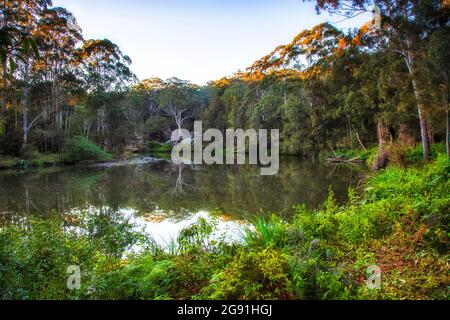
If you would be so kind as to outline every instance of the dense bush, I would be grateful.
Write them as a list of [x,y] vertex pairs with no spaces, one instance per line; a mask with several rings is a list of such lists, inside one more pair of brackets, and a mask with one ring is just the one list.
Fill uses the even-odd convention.
[[172,149],[172,145],[168,143],[162,144],[159,143],[154,141],[149,141],[147,145],[147,151],[151,156],[164,159],[169,159],[171,154]]
[[65,152],[63,156],[63,161],[68,162],[74,162],[97,161],[109,160],[112,156],[103,150],[98,146],[86,138],[81,136],[73,136],[70,140],[66,148]]
[[[411,148],[409,148],[405,153],[405,157],[407,162],[411,164],[419,162],[423,160],[423,146],[420,144],[415,147]],[[444,143],[437,143],[431,145],[431,149],[430,151],[432,159],[436,159],[440,153],[445,153],[446,151],[446,147]]]
[[172,149],[172,146],[169,144],[161,144],[157,142],[153,141],[149,141],[147,145],[147,151],[152,154],[163,154],[170,153]]

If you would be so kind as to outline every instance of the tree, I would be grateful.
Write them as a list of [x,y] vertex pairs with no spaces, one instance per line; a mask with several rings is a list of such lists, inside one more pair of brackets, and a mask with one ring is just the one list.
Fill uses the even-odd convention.
[[450,78],[450,30],[447,28],[442,28],[434,33],[431,37],[428,52],[428,58],[433,68],[433,74],[435,75],[436,83],[438,88],[437,92],[444,110],[446,115],[445,119],[446,125],[446,143],[447,155],[450,156]]
[[37,55],[36,45],[32,35],[31,30],[36,21],[37,14],[51,4],[51,0],[22,0],[18,1],[8,0],[3,0],[0,14],[0,63],[2,67],[2,102],[0,112],[1,114],[6,111],[8,82],[8,77],[12,75],[20,62],[26,63],[26,57],[32,54]]
[[160,107],[162,112],[173,119],[177,128],[180,132],[186,121],[195,117],[200,113],[205,104],[203,93],[199,90],[201,89],[188,81],[184,81],[176,78],[171,78],[166,81],[164,86],[160,93],[159,100]]
[[331,13],[349,17],[357,15],[363,12],[370,12],[375,4],[379,8],[382,16],[382,22],[381,31],[376,35],[379,45],[384,46],[387,39],[386,49],[401,55],[408,69],[416,101],[423,147],[424,158],[429,160],[430,154],[430,143],[427,122],[426,107],[426,103],[423,98],[424,85],[420,81],[421,68],[423,67],[423,58],[422,45],[441,25],[447,23],[448,19],[448,8],[442,7],[441,1],[435,0],[427,0],[423,1],[413,0],[397,1],[399,0],[317,0],[317,7],[318,11],[325,10]]
[[79,51],[78,60],[84,71],[85,82],[89,91],[100,91],[119,90],[123,89],[128,85],[136,81],[136,77],[128,67],[132,62],[130,58],[122,53],[119,47],[108,39],[102,40],[89,40],[85,41],[82,47]]
[[[81,30],[76,23],[76,21],[72,14],[63,8],[54,8],[44,10],[41,15],[35,34],[38,41],[40,53],[40,58],[36,65],[36,72],[40,73],[43,81],[50,83],[51,95],[51,108],[47,114],[53,114],[55,129],[60,131],[63,126],[63,111],[61,110],[62,98],[61,86],[64,76],[73,73],[72,70],[75,64],[76,55],[77,51],[76,47],[83,39],[81,34]],[[69,116],[66,111],[66,118]]]
[[[16,15],[17,23],[17,28],[22,34],[26,35],[24,38],[23,47],[18,51],[23,51],[23,56],[19,54],[19,58],[23,61],[23,97],[22,101],[23,107],[23,138],[22,151],[26,148],[28,141],[28,135],[29,131],[36,121],[40,118],[42,113],[38,115],[35,119],[30,122],[28,118],[29,108],[30,75],[30,67],[32,55],[35,57],[39,54],[36,49],[33,33],[38,22],[38,17],[46,8],[50,3],[50,1],[44,0],[32,1],[34,0],[26,0],[24,1],[20,1],[12,4],[14,14]],[[30,50],[31,46],[34,50]]]

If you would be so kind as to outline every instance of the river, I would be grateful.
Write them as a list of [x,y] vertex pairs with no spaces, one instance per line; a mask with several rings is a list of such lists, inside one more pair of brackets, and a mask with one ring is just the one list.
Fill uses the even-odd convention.
[[159,242],[166,242],[175,238],[180,230],[196,221],[200,217],[208,217],[213,213],[218,218],[219,228],[231,237],[237,237],[238,230],[251,218],[257,216],[267,216],[274,213],[289,219],[292,215],[292,207],[297,204],[304,204],[310,208],[319,208],[326,199],[330,188],[340,203],[347,201],[347,191],[350,186],[356,187],[361,172],[348,167],[333,166],[301,160],[295,157],[281,157],[279,174],[272,176],[261,176],[258,167],[249,165],[233,166],[222,165],[206,166],[176,166],[164,160],[138,161],[109,165],[47,168],[29,172],[7,171],[0,172],[0,223],[20,223],[34,216],[45,218],[55,216],[69,221],[82,211],[91,214],[102,214],[107,212],[126,217],[143,228]]

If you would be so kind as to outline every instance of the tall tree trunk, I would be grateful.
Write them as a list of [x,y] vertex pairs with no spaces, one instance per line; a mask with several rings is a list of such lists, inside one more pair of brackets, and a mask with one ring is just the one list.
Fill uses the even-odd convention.
[[423,146],[423,156],[425,160],[429,160],[430,158],[430,144],[428,128],[424,113],[424,108],[421,95],[417,85],[417,82],[413,77],[412,82],[415,96],[418,110],[419,121],[420,125],[421,134],[421,138]]
[[450,118],[449,109],[447,109],[446,112],[446,142],[447,156],[450,157]]
[[411,79],[414,93],[416,100],[421,133],[421,137],[423,148],[423,156],[425,160],[430,160],[430,143],[427,122],[425,117],[424,110],[425,110],[423,100],[417,80],[417,66],[416,55],[414,49],[413,41],[413,37],[409,37],[407,41],[407,48],[405,55],[406,62]]
[[[0,111],[0,115],[2,115],[5,111],[6,113],[7,103],[7,76],[8,70],[7,66],[8,58],[8,54],[5,53],[4,62],[3,66],[2,67],[2,81],[3,85],[2,92],[2,102]],[[2,28],[8,28],[9,26],[9,14],[6,14],[6,12],[2,12],[4,13],[3,19],[3,23],[1,25]],[[5,0],[3,2],[3,8],[7,8],[7,1]]]
[[377,133],[379,148],[380,151],[383,150],[384,146],[387,144],[388,140],[388,131],[384,123],[384,119],[380,117],[377,122]]
[[287,113],[287,95],[286,82],[286,78],[283,78],[283,82],[284,86],[283,85],[284,93],[284,109],[286,115]]
[[7,71],[7,67],[6,60],[2,68],[2,102],[1,106],[0,115],[2,115],[5,111],[6,113],[7,101],[7,79],[6,75]]
[[60,117],[60,113],[58,99],[58,89],[56,79],[53,81],[52,88],[52,101],[54,117],[54,122],[55,130],[59,131],[61,128]]
[[23,93],[23,142],[22,149],[23,151],[26,147],[28,143],[28,135],[29,127],[28,123],[29,101],[29,77],[30,79],[29,72],[29,62],[27,61],[25,65],[25,73]]

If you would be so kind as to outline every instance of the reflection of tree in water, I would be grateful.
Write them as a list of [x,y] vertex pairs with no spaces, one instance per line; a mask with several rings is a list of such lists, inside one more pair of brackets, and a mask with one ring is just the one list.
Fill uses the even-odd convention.
[[4,174],[0,175],[0,212],[9,219],[15,219],[14,216],[32,216],[36,215],[41,217],[58,216],[62,217],[67,213],[68,209],[73,207],[86,208],[90,205],[90,201],[85,200],[89,197],[91,188],[102,178],[103,173],[98,171],[94,173],[90,171],[87,175],[85,170],[72,168],[67,170],[59,168],[50,168],[34,173],[22,173]]
[[185,164],[183,164],[174,166],[173,170],[178,172],[178,176],[176,180],[175,186],[172,191],[171,190],[173,196],[178,196],[186,193],[187,189],[193,189],[193,186],[184,181],[182,173],[185,168]]
[[279,174],[272,176],[260,176],[258,167],[245,165],[239,166],[175,166],[166,161],[145,165],[102,168],[67,168],[56,170],[44,170],[38,173],[0,175],[0,212],[10,220],[14,215],[37,214],[41,216],[56,215],[62,216],[74,209],[98,208],[107,207],[117,212],[123,209],[134,209],[139,215],[151,216],[166,215],[171,219],[176,221],[200,211],[211,211],[217,209],[221,212],[235,218],[241,218],[251,214],[264,214],[273,212],[289,216],[293,205],[303,203],[312,208],[320,206],[327,197],[330,184],[339,201],[345,201],[349,185],[355,186],[358,178],[358,173],[349,168],[341,167],[333,168],[292,158],[282,158]]

